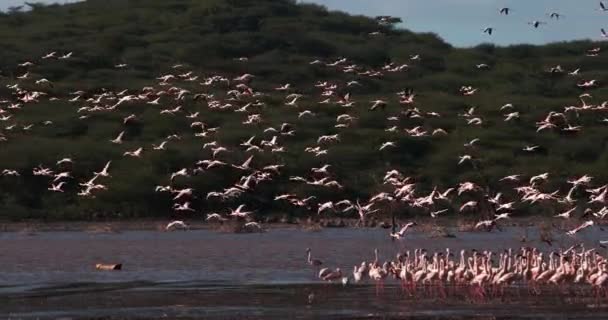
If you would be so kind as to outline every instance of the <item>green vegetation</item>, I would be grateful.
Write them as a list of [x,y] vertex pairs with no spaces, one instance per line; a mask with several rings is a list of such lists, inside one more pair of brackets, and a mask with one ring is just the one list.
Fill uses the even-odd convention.
[[[0,176],[0,219],[73,219],[159,217],[174,217],[172,195],[153,191],[155,186],[168,184],[170,174],[182,168],[194,169],[196,161],[211,158],[211,151],[201,146],[215,139],[230,150],[217,158],[230,163],[240,164],[250,155],[239,144],[255,134],[257,143],[278,134],[264,133],[265,127],[279,128],[282,122],[291,122],[296,135],[277,137],[286,153],[254,153],[253,167],[258,168],[275,163],[286,165],[271,182],[263,182],[237,199],[222,202],[204,197],[209,192],[231,187],[244,173],[229,167],[211,169],[190,178],[177,177],[174,188],[194,187],[193,207],[199,212],[213,212],[244,203],[262,215],[273,211],[306,216],[309,212],[272,199],[278,194],[316,195],[319,201],[366,198],[382,191],[392,191],[381,183],[386,171],[396,168],[419,183],[416,195],[425,195],[437,184],[442,190],[464,181],[472,181],[516,199],[512,187],[498,181],[505,175],[518,173],[527,177],[548,171],[552,174],[543,191],[567,190],[566,178],[590,173],[597,183],[608,181],[608,141],[602,111],[566,113],[570,124],[583,126],[581,132],[569,133],[557,129],[536,132],[536,124],[551,111],[561,112],[565,106],[579,105],[577,82],[596,78],[601,85],[608,81],[608,59],[603,54],[591,58],[584,53],[599,44],[584,41],[537,46],[521,45],[502,48],[487,44],[467,49],[455,49],[433,34],[418,34],[388,26],[381,26],[372,18],[328,11],[322,7],[282,0],[93,0],[69,5],[34,5],[32,11],[0,13],[0,100],[8,100],[0,106],[11,119],[0,123],[0,135],[8,140],[0,143],[0,169],[18,170],[20,177]],[[76,112],[80,108],[95,105],[85,100],[107,91],[139,93],[144,86],[154,86],[159,90],[175,86],[191,91],[182,102],[164,97],[160,106],[137,102],[123,103],[114,112]],[[219,75],[232,79],[247,72],[256,76],[248,85],[265,95],[231,102],[226,94],[237,83],[200,86],[206,76]],[[75,160],[64,194],[48,191],[49,178],[31,175],[39,164],[63,172],[55,163],[66,156]],[[261,115],[263,121],[257,125],[242,125],[248,114],[209,108],[204,99],[192,99],[195,93],[213,94],[219,101],[240,106],[259,100],[266,106],[248,110]],[[308,64],[315,59],[331,62],[344,57],[359,70],[380,69],[387,63],[410,64],[408,70],[371,77],[344,72],[339,68]],[[310,177],[310,168],[330,163],[332,176],[345,187],[340,190],[317,187],[289,181],[291,175]],[[96,192],[94,198],[76,196],[80,183],[88,180],[111,159],[110,178],[99,178],[109,190]],[[334,104],[319,104],[321,90],[313,85],[319,80],[338,84],[333,101],[349,92],[356,105],[350,109]],[[438,112],[441,117],[409,117],[400,113],[409,107],[399,105],[396,92],[412,87],[417,92],[414,106],[422,112]],[[302,150],[315,144],[320,135],[340,134],[340,143],[328,145],[328,155],[317,157]],[[6,86],[18,83],[23,90],[46,92],[36,103],[26,103],[19,109],[7,108],[18,99],[15,90]],[[195,137],[187,114],[198,111],[206,127],[220,127],[219,132],[207,138]],[[158,86],[158,76],[189,72],[200,76],[196,82],[174,81],[167,87]],[[304,94],[297,109],[284,104],[286,94],[272,89],[289,82],[295,92]],[[445,136],[410,137],[403,131],[419,126],[430,133],[441,127],[449,133]],[[459,115],[473,107],[484,123],[480,126],[467,125],[466,119]],[[500,107],[511,102],[521,118],[506,123]],[[346,112],[357,118],[349,128],[335,128],[336,117]],[[468,153],[476,159],[479,171],[466,164],[457,166],[458,156]],[[552,212],[553,206],[521,206],[518,213]],[[169,141],[166,151],[153,151],[151,147],[175,133],[182,139]],[[567,71],[581,68],[580,77],[546,71],[557,64]],[[62,54],[73,52],[71,59],[40,59],[52,50]],[[159,110],[181,104],[184,111],[173,116],[161,115]],[[368,111],[371,100],[388,99],[387,108]],[[590,102],[599,103],[607,90],[602,86],[593,90]],[[474,95],[463,97],[457,90],[465,84],[479,89]],[[142,158],[125,158],[122,153],[144,146]],[[108,142],[125,130],[125,141],[121,146]],[[480,139],[477,149],[466,149],[462,144],[474,138]],[[396,148],[377,151],[384,141],[396,141]],[[521,151],[525,145],[541,145],[540,151],[531,153]],[[78,89],[85,92],[77,103],[67,102]],[[317,116],[298,118],[298,111],[309,109]],[[123,118],[135,113],[138,120],[123,126]],[[43,77],[51,81],[53,86],[34,83]],[[31,68],[17,66],[27,60],[36,63]],[[487,71],[475,68],[481,62],[491,66]],[[400,130],[395,133],[384,131],[395,124]],[[361,86],[345,86],[351,80],[359,81]],[[410,55],[420,55],[420,61],[410,61]],[[28,71],[29,79],[16,79]],[[179,63],[185,66],[177,70],[170,67]],[[235,61],[240,57],[249,57],[247,62]],[[400,116],[398,121],[386,120],[391,116]],[[453,201],[455,207],[467,199]],[[34,124],[29,131],[21,127]],[[13,131],[4,128],[15,124]]]

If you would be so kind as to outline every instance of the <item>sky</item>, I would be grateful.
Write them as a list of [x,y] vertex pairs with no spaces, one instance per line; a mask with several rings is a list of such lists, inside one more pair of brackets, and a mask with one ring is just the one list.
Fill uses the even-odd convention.
[[[463,47],[473,46],[485,42],[505,45],[525,43],[534,44],[543,44],[551,42],[585,39],[601,40],[600,28],[605,27],[608,31],[608,12],[599,11],[599,1],[595,0],[304,0],[324,5],[330,9],[343,11],[354,14],[362,14],[371,16],[382,15],[400,16],[404,22],[400,27],[419,32],[433,32],[454,46]],[[557,12],[565,16],[558,21],[551,20],[547,14]],[[535,20],[549,22],[535,29],[527,23]],[[513,10],[508,16],[500,15],[498,10],[503,7],[508,7]],[[486,26],[495,28],[492,37],[481,32]]]
[[4,11],[10,7],[15,6],[20,6],[24,4],[25,2],[38,3],[61,3],[74,2],[78,0],[24,0],[0,0],[0,10]]
[[[598,0],[297,0],[324,5],[330,9],[343,11],[354,14],[362,14],[371,16],[382,15],[400,16],[404,22],[400,27],[420,32],[433,32],[454,46],[463,47],[473,46],[485,42],[505,45],[525,43],[534,44],[542,44],[550,42],[586,39],[601,40],[600,28],[608,27],[608,12],[600,12]],[[0,10],[5,10],[9,7],[23,4],[24,0],[0,0]],[[557,12],[565,16],[562,20],[551,20],[547,14]],[[527,23],[535,20],[549,22],[535,29]],[[498,11],[502,7],[508,7],[513,10],[508,16],[500,15]],[[491,37],[481,32],[486,27],[494,27],[494,32]],[[32,2],[67,2],[75,0],[32,0]]]

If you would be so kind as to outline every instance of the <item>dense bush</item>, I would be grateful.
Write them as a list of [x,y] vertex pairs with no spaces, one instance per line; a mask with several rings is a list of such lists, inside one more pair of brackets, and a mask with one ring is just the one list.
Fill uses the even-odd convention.
[[[535,174],[551,170],[556,188],[564,188],[564,178],[589,173],[599,181],[608,181],[605,124],[594,114],[567,115],[573,124],[584,126],[582,132],[570,134],[557,131],[536,132],[535,122],[542,120],[549,111],[562,111],[565,106],[580,104],[576,83],[582,79],[608,80],[608,60],[604,56],[586,57],[585,51],[602,44],[581,41],[540,46],[520,45],[501,48],[488,43],[467,49],[453,48],[434,34],[419,34],[380,25],[371,18],[327,11],[324,7],[283,0],[146,0],[91,0],[67,5],[36,5],[28,12],[11,11],[0,15],[0,100],[15,102],[16,96],[7,86],[18,83],[22,89],[43,91],[49,95],[16,111],[7,111],[15,118],[0,124],[0,134],[9,140],[0,144],[0,168],[19,170],[21,177],[0,176],[0,217],[14,219],[34,218],[55,219],[161,216],[173,215],[171,195],[153,192],[156,185],[167,184],[171,173],[185,167],[192,169],[196,161],[211,158],[211,151],[202,149],[202,143],[215,140],[231,149],[220,159],[232,163],[241,163],[250,155],[237,145],[255,134],[257,141],[273,137],[263,129],[289,121],[297,132],[295,136],[277,136],[286,153],[255,153],[254,164],[256,168],[275,163],[285,164],[281,175],[228,203],[205,199],[206,192],[223,190],[234,184],[243,174],[229,168],[213,169],[193,177],[174,181],[175,188],[192,187],[196,189],[193,205],[200,212],[219,210],[245,203],[262,214],[274,211],[302,214],[302,210],[271,200],[276,194],[290,192],[305,196],[315,194],[320,202],[331,199],[366,199],[378,192],[387,190],[381,179],[386,171],[396,168],[420,182],[420,191],[429,191],[435,184],[445,188],[469,179],[500,190],[499,178],[510,173]],[[162,107],[138,103],[123,104],[114,113],[77,113],[94,94],[127,89],[133,94],[145,86],[156,86],[161,74],[191,71],[200,77],[197,81],[171,83],[192,92],[181,104],[186,112],[175,116],[159,115],[159,109],[179,104],[166,99]],[[247,114],[209,109],[204,101],[191,99],[194,93],[210,93],[229,103],[225,92],[235,85],[200,86],[205,77],[220,75],[232,79],[247,72],[257,76],[248,85],[265,95],[259,97],[267,106],[251,109],[263,115],[261,125],[242,126]],[[54,163],[65,156],[75,160],[71,179],[63,194],[48,192],[48,180],[30,174],[40,164],[60,171]],[[387,63],[408,64],[407,70],[378,77],[366,77],[321,65],[308,64],[315,59],[332,62],[344,56],[360,70],[379,69]],[[333,177],[345,186],[343,190],[329,190],[288,181],[291,175],[310,176],[310,168],[331,163]],[[89,179],[110,159],[112,179],[103,180],[109,190],[98,193],[96,199],[77,197],[78,183]],[[407,87],[416,89],[416,107],[423,112],[438,112],[442,117],[386,119],[400,114],[405,108],[399,105],[395,93]],[[338,84],[333,100],[349,92],[356,103],[352,109],[321,104],[320,90],[313,86],[318,80]],[[207,139],[195,138],[186,114],[197,111],[208,127],[221,127],[217,134]],[[303,149],[315,145],[318,136],[340,133],[341,143],[329,146],[329,154],[318,158]],[[272,89],[290,82],[294,92],[304,93],[299,110],[284,105],[284,95]],[[410,137],[403,132],[418,126],[430,132],[440,127],[448,131],[448,136]],[[460,115],[473,106],[485,122],[479,127],[469,126]],[[505,124],[500,106],[511,102],[521,114],[519,119]],[[479,169],[457,165],[458,156],[468,152],[479,158]],[[346,112],[357,118],[348,129],[335,129],[336,117]],[[70,60],[40,60],[50,51],[75,53]],[[174,133],[183,139],[169,142],[166,151],[152,151],[151,147]],[[547,72],[558,64],[568,72],[580,67],[583,76],[575,77]],[[480,88],[477,94],[463,98],[457,90],[465,84]],[[381,98],[389,101],[387,108],[369,112],[370,101]],[[143,159],[124,158],[121,153],[144,146]],[[465,150],[463,143],[480,137],[479,149]],[[125,143],[119,147],[108,142],[125,130]],[[77,103],[66,102],[77,89],[87,92]],[[525,145],[542,145],[540,152],[530,154],[520,151]],[[31,131],[1,129],[12,124],[21,127],[33,123]],[[396,147],[379,152],[378,147],[385,141],[396,141]],[[298,111],[309,108],[317,117],[298,118]],[[125,126],[122,119],[136,113],[138,121]],[[43,77],[52,81],[53,86],[41,86],[33,82]],[[596,103],[607,89],[599,88],[592,92]],[[37,65],[29,68],[17,67],[27,60]],[[475,68],[482,62],[491,66],[487,71]],[[362,85],[346,87],[346,83],[356,79]],[[400,130],[396,133],[384,131],[395,124]],[[113,67],[121,62],[129,65],[124,70]],[[16,79],[28,70],[29,80]],[[177,71],[170,67],[179,63],[185,66]],[[47,97],[59,97],[60,101],[49,101]],[[247,56],[248,62],[235,61]],[[409,60],[418,54],[421,60]],[[49,119],[53,125],[41,124]]]

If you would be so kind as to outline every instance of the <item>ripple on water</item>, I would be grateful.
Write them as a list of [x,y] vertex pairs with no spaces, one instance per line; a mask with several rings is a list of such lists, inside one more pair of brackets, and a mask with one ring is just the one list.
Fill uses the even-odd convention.
[[[372,260],[374,248],[378,248],[382,259],[392,258],[397,251],[423,247],[432,250],[443,250],[448,245],[454,250],[475,248],[496,250],[521,246],[520,237],[525,232],[529,240],[526,244],[551,250],[546,244],[538,241],[536,229],[505,228],[502,232],[484,233],[456,233],[456,238],[429,238],[423,233],[412,233],[403,241],[387,241],[387,231],[380,229],[325,229],[316,233],[292,229],[278,229],[258,234],[229,234],[203,230],[184,232],[129,231],[120,233],[96,234],[81,232],[44,232],[33,235],[2,232],[0,254],[3,270],[0,274],[0,317],[5,318],[10,314],[14,318],[43,318],[109,316],[120,318],[158,318],[163,316],[193,318],[222,318],[241,315],[280,319],[355,318],[379,318],[388,315],[398,318],[414,317],[442,319],[472,317],[528,315],[550,318],[560,318],[561,312],[589,316],[588,302],[566,300],[560,297],[550,297],[528,301],[473,304],[463,299],[443,300],[405,297],[399,288],[388,285],[380,295],[373,285],[347,286],[317,284],[316,271],[305,264],[305,248],[312,247],[314,256],[324,261],[324,265],[349,271],[363,260]],[[601,237],[599,230],[591,229],[578,238],[560,237],[554,242],[567,246],[579,241],[594,244]],[[93,265],[100,263],[123,263],[124,270],[115,272],[97,272]],[[605,306],[599,306],[590,316],[599,319],[608,319]],[[313,292],[315,296],[313,304],[308,305],[308,296]]]

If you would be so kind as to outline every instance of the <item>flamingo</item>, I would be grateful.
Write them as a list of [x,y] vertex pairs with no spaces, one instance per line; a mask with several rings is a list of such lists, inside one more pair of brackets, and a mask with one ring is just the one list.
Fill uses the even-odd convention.
[[390,233],[390,237],[392,237],[399,240],[400,239],[405,236],[405,234],[409,228],[410,228],[417,225],[417,223],[415,222],[409,222],[401,228],[398,232],[394,233]]
[[235,210],[231,210],[230,216],[238,217],[243,218],[247,217],[254,212],[252,211],[243,211],[246,205],[242,204]]
[[173,207],[175,211],[187,211],[194,212],[195,210],[190,207],[190,202],[186,202],[182,204],[174,204],[174,206]]
[[376,101],[371,101],[372,105],[369,109],[370,110],[374,110],[379,107],[383,108],[386,107],[387,103],[386,101],[382,100],[374,100]]
[[141,147],[137,149],[132,151],[128,151],[123,154],[123,156],[129,156],[138,158],[141,157],[141,152],[142,154],[143,148]]
[[122,144],[123,140],[122,140],[125,133],[125,131],[121,131],[123,132],[120,132],[118,136],[114,139],[113,139],[109,141],[115,144]]
[[94,172],[95,176],[107,177],[111,177],[110,176],[108,172],[110,166],[112,162],[113,161],[108,161],[100,172]]
[[229,220],[219,215],[221,214],[215,213],[207,214],[205,221],[206,220],[207,221],[216,220],[220,221],[224,221]]
[[52,184],[51,187],[48,188],[48,190],[56,192],[60,192],[62,193],[65,191],[62,189],[66,182],[64,181],[62,181],[57,184]]
[[577,227],[567,232],[566,234],[572,236],[584,229],[590,227],[594,225],[594,221],[590,220],[588,220]]
[[185,231],[189,229],[189,227],[185,222],[180,220],[176,220],[171,222],[166,225],[165,230],[169,231],[174,230],[180,229]]

